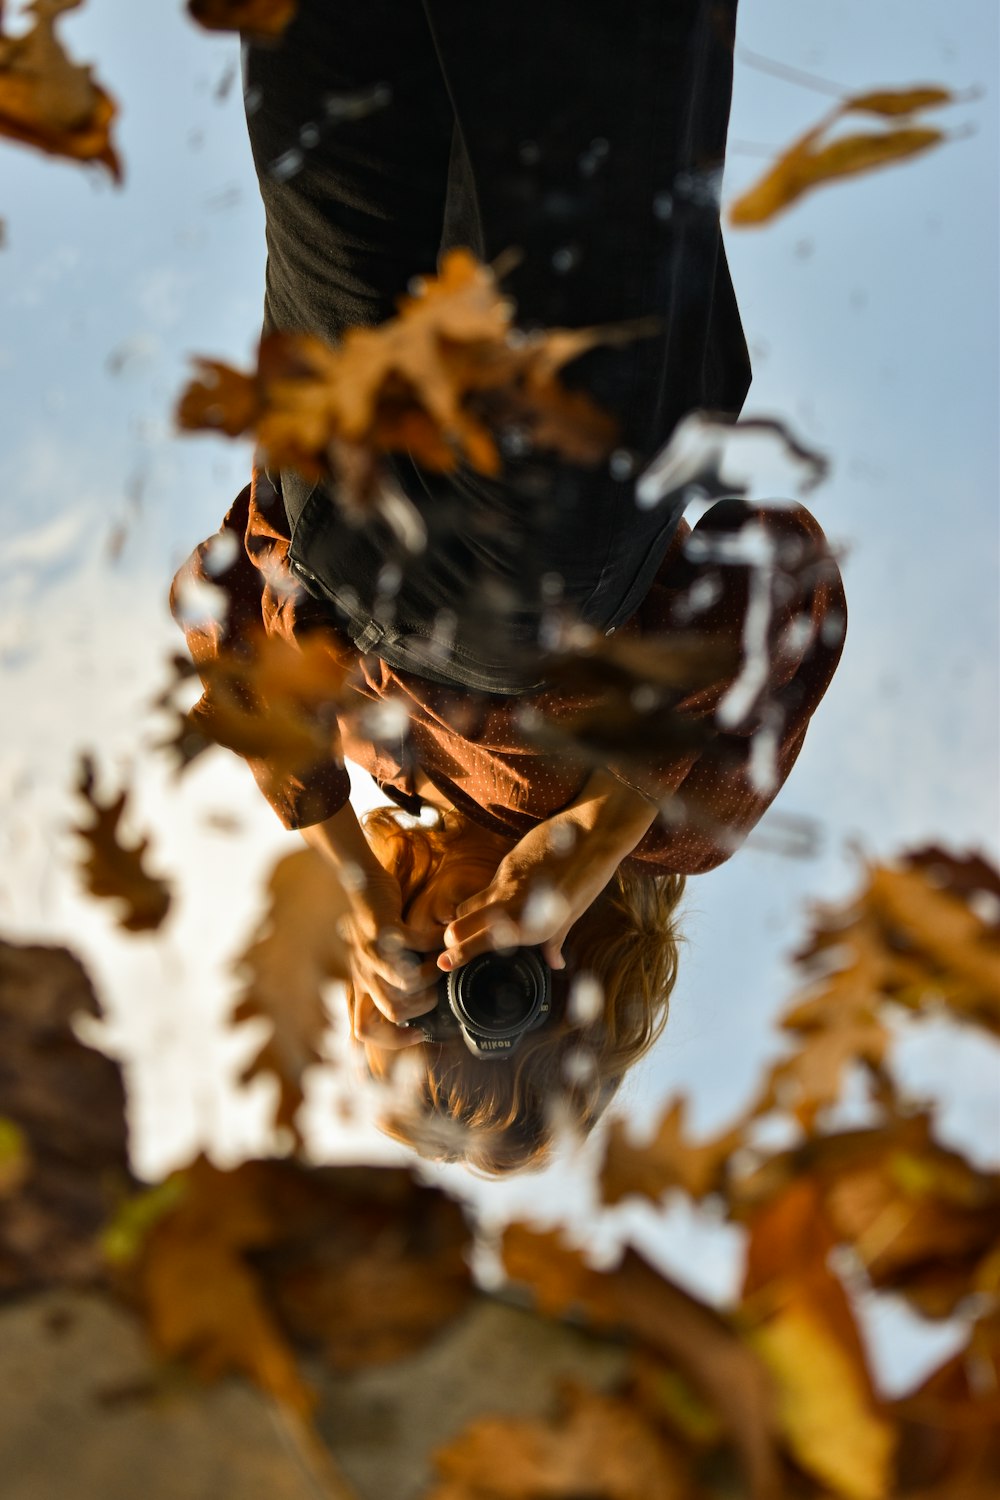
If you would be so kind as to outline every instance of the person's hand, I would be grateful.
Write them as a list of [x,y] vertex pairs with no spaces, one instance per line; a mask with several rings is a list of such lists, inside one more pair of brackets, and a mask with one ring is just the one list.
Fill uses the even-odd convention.
[[[405,924],[402,919],[402,896],[398,882],[389,872],[368,870],[361,886],[351,893],[349,910],[341,925],[349,951],[352,1030],[359,1039],[377,1041],[379,1045],[411,1045],[413,1036],[419,1041],[419,1033],[398,1030],[401,1023],[435,1008],[437,971],[433,956],[422,957],[432,943],[430,936]],[[403,1038],[402,1042],[388,1040],[391,1031]],[[384,1023],[380,1028],[373,1012],[381,1016]]]
[[437,960],[437,968],[446,971],[459,967],[480,953],[523,946],[538,946],[551,969],[565,968],[562,948],[569,931],[606,886],[618,866],[617,850],[585,849],[568,811],[540,823],[519,841],[500,862],[489,886],[458,905],[455,917],[445,931],[446,950]]
[[657,806],[601,769],[593,773],[574,802],[529,831],[502,859],[488,887],[458,905],[455,917],[444,932],[446,950],[437,960],[438,968],[448,972],[484,952],[519,946],[539,946],[551,969],[564,969],[563,945],[570,930],[608,885],[622,860],[633,851],[656,817]]

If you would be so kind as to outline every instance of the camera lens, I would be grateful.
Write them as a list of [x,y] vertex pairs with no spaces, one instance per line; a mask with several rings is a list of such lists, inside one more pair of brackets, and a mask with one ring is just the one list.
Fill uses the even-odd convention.
[[521,950],[510,956],[491,954],[481,955],[450,976],[450,992],[453,1008],[462,1021],[481,1035],[500,1037],[513,1035],[528,1026],[540,1010],[547,993],[547,974],[539,957],[529,950]]

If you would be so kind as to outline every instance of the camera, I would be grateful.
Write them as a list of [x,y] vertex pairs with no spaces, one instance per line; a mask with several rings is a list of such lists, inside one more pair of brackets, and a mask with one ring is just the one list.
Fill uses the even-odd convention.
[[427,1042],[445,1042],[460,1034],[472,1055],[484,1060],[507,1060],[512,1054],[525,1034],[542,1026],[551,1014],[551,972],[538,949],[525,947],[503,954],[490,952],[476,957],[438,980],[436,1008],[403,1024],[419,1031]]

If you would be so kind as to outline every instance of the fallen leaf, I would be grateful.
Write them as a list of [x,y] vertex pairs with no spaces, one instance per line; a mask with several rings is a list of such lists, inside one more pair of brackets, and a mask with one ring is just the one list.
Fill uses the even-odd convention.
[[232,1371],[246,1374],[299,1416],[308,1416],[315,1400],[299,1370],[292,1343],[318,1347],[338,1369],[349,1369],[412,1352],[462,1309],[472,1289],[464,1253],[468,1237],[460,1209],[432,1189],[416,1186],[405,1172],[365,1168],[308,1170],[292,1162],[248,1162],[226,1173],[201,1160],[181,1175],[177,1200],[156,1216],[124,1277],[144,1313],[156,1346],[165,1357],[189,1361],[208,1380]]
[[96,898],[109,898],[125,903],[118,925],[131,932],[155,931],[165,919],[171,903],[171,892],[167,881],[149,874],[144,863],[149,841],[145,837],[129,847],[120,841],[119,826],[129,795],[125,789],[109,802],[101,802],[95,791],[95,771],[91,757],[81,756],[77,788],[92,814],[91,821],[73,828],[87,844],[87,855],[79,864],[88,893]]
[[564,1388],[558,1412],[550,1419],[483,1418],[470,1424],[459,1436],[433,1454],[433,1463],[442,1482],[430,1491],[426,1500],[571,1500],[590,1495],[605,1500],[687,1500],[691,1487],[680,1457],[626,1400],[573,1385]]
[[733,1153],[743,1144],[744,1128],[741,1124],[705,1142],[694,1144],[687,1136],[684,1123],[685,1100],[678,1097],[664,1113],[652,1139],[647,1146],[634,1146],[629,1139],[625,1122],[616,1119],[610,1129],[600,1176],[602,1201],[614,1205],[630,1194],[647,1197],[656,1203],[669,1188],[678,1187],[698,1201],[722,1186],[727,1165]]
[[841,1283],[828,1268],[829,1256],[837,1240],[825,1217],[821,1191],[811,1178],[793,1181],[783,1194],[765,1205],[751,1221],[741,1317],[751,1342],[771,1372],[778,1392],[777,1417],[791,1452],[802,1467],[844,1500],[882,1500],[889,1495],[895,1442],[893,1426],[876,1399],[853,1313]]
[[129,1183],[124,1091],[120,1071],[112,1061],[80,1042],[72,1028],[75,1016],[99,1014],[97,1000],[85,970],[66,949],[0,942],[0,1298],[55,1284],[89,1285],[101,1280],[104,1271],[98,1236],[117,1196]]
[[[989,1290],[990,1268],[1000,1255],[1000,1174],[975,1168],[958,1153],[944,1148],[933,1139],[931,1117],[924,1113],[888,1120],[875,1127],[811,1138],[789,1151],[774,1153],[754,1171],[730,1185],[730,1214],[738,1221],[751,1220],[764,1204],[779,1201],[795,1182],[809,1185],[799,1190],[819,1194],[820,1216],[836,1243],[848,1247],[874,1288],[901,1294],[927,1317],[948,1317],[972,1292]],[[789,1239],[787,1231],[772,1237],[776,1246]]]
[[828,1326],[809,1301],[791,1296],[753,1333],[752,1342],[773,1375],[778,1388],[778,1416],[791,1450],[797,1461],[829,1490],[850,1500],[884,1500],[890,1493],[894,1438],[892,1422],[878,1414],[857,1374],[857,1366],[832,1335]]
[[239,31],[261,38],[280,38],[297,11],[299,0],[188,0],[187,10],[192,19],[209,31]]
[[826,139],[834,126],[851,113],[873,114],[887,120],[911,116],[929,108],[955,102],[955,94],[933,85],[900,90],[872,90],[845,98],[819,124],[798,138],[757,182],[730,205],[728,222],[737,228],[767,223],[810,191],[823,184],[847,176],[859,174],[908,159],[941,143],[946,137],[938,128],[913,125],[894,126],[877,131]]
[[78,8],[83,0],[32,0],[25,8],[34,22],[24,34],[12,37],[0,31],[0,134],[56,156],[82,161],[95,161],[106,167],[116,181],[121,181],[121,166],[109,135],[117,110],[112,98],[93,80],[91,67],[72,62],[55,33],[56,18],[63,12]]
[[320,1043],[329,1023],[322,992],[332,978],[349,978],[348,955],[337,925],[348,910],[348,896],[329,863],[311,849],[303,849],[281,859],[272,869],[267,886],[268,905],[253,940],[233,964],[244,985],[233,1016],[237,1022],[261,1016],[272,1024],[272,1033],[248,1071],[246,1078],[268,1071],[277,1076],[281,1091],[276,1123],[294,1128],[294,1118],[302,1099],[302,1080],[306,1069],[320,1058]]
[[510,1279],[531,1286],[541,1313],[556,1317],[581,1317],[598,1329],[624,1330],[634,1340],[659,1352],[675,1365],[716,1412],[740,1456],[752,1497],[758,1500],[780,1493],[772,1392],[766,1370],[727,1319],[657,1273],[630,1249],[616,1270],[603,1274],[587,1266],[578,1252],[568,1249],[558,1233],[533,1233],[523,1225],[510,1225],[503,1235],[503,1264]]
[[190,1361],[205,1380],[236,1372],[249,1376],[273,1397],[304,1417],[310,1415],[315,1398],[298,1371],[295,1357],[267,1301],[259,1280],[247,1261],[247,1254],[271,1244],[282,1233],[275,1217],[281,1206],[267,1197],[268,1168],[262,1163],[248,1163],[230,1173],[220,1172],[202,1159],[189,1168],[180,1181],[175,1209],[158,1218],[141,1244],[137,1274],[140,1300],[154,1344],[164,1357]]
[[334,1369],[345,1372],[394,1361],[416,1352],[466,1309],[473,1292],[468,1262],[469,1232],[459,1205],[434,1189],[417,1186],[405,1171],[351,1168],[323,1174],[317,1190],[334,1196],[335,1217],[329,1234],[276,1250],[272,1265],[266,1256],[261,1264],[283,1323],[299,1343],[322,1354]]

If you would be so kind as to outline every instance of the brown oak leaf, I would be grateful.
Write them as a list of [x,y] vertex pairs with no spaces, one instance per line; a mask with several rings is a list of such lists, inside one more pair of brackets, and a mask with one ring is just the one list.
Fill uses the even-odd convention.
[[235,970],[245,984],[233,1016],[236,1021],[263,1016],[274,1029],[248,1071],[249,1078],[263,1071],[276,1075],[281,1088],[276,1122],[292,1128],[302,1097],[302,1075],[320,1056],[320,1044],[328,1023],[322,989],[332,979],[349,977],[348,956],[337,925],[348,909],[348,896],[328,862],[308,848],[283,857],[272,870],[267,885],[268,906],[252,941],[235,961]]
[[718,1189],[723,1183],[727,1166],[733,1153],[744,1143],[743,1123],[707,1141],[695,1145],[686,1134],[684,1116],[686,1105],[684,1098],[677,1098],[665,1112],[650,1143],[641,1147],[631,1144],[624,1121],[616,1120],[609,1131],[600,1180],[603,1202],[614,1205],[630,1194],[645,1196],[656,1203],[669,1188],[678,1187],[695,1199],[701,1199]]
[[781,1200],[795,1182],[807,1183],[820,1198],[823,1220],[839,1244],[849,1247],[874,1287],[904,1296],[927,1317],[948,1317],[971,1292],[994,1292],[995,1267],[1000,1263],[1000,1174],[978,1169],[933,1139],[931,1117],[926,1114],[904,1116],[869,1128],[809,1139],[791,1150],[774,1154],[753,1173],[730,1186],[730,1212],[738,1220],[752,1219],[763,1204]]
[[261,776],[275,781],[301,774],[314,764],[329,762],[339,746],[337,713],[347,672],[341,653],[327,633],[318,631],[291,642],[260,630],[245,634],[238,649],[223,649],[199,665],[204,694],[190,711],[177,710],[173,701],[174,690],[191,675],[190,665],[178,657],[174,664],[174,681],[158,702],[176,716],[174,730],[161,747],[174,753],[182,770],[214,742],[246,757]]
[[95,769],[90,756],[81,756],[77,788],[92,815],[90,821],[73,828],[86,843],[87,851],[79,866],[87,888],[92,897],[115,899],[123,904],[118,924],[129,932],[153,931],[161,925],[171,905],[171,889],[166,881],[149,873],[144,862],[150,842],[146,837],[129,846],[121,842],[119,826],[129,795],[125,789],[108,802],[102,802],[95,791]]
[[51,154],[79,161],[95,161],[106,167],[117,182],[122,178],[121,164],[109,137],[117,109],[113,99],[93,80],[91,67],[72,62],[55,33],[56,19],[61,13],[77,8],[83,0],[32,0],[25,8],[34,21],[27,31],[15,37],[4,33],[0,14],[0,134]]

